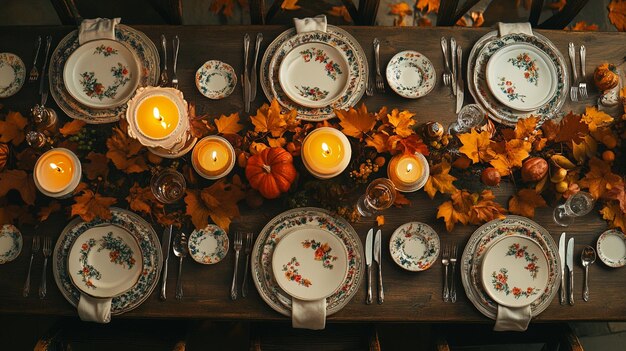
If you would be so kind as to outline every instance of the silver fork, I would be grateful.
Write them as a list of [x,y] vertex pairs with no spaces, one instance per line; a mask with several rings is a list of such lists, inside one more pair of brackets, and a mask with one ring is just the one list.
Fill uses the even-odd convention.
[[30,278],[32,265],[34,258],[35,254],[39,251],[40,245],[40,241],[41,239],[39,235],[35,235],[32,241],[31,254],[29,266],[26,279],[23,290],[23,297],[28,297],[30,290]]
[[375,56],[376,72],[376,86],[377,92],[381,94],[385,93],[384,81],[380,70],[380,53],[379,55],[380,47],[380,43],[378,38],[374,38],[373,43]]
[[250,255],[252,250],[253,238],[253,233],[249,232],[250,233],[246,233],[246,244],[245,248],[246,262],[244,270],[244,273],[242,285],[242,296],[244,299],[247,295],[247,287],[248,277],[249,263]]
[[230,293],[232,301],[237,299],[237,280],[238,264],[240,251],[242,247],[242,233],[237,232],[235,233],[234,246],[233,246],[235,253],[235,263]]
[[369,96],[373,96],[374,94],[374,72],[370,72],[366,85],[366,95]]
[[175,36],[175,37],[172,42],[173,44],[173,63],[172,78],[171,82],[172,86],[174,89],[178,89],[179,82],[177,76],[176,72],[177,70],[177,62],[179,50],[180,41],[178,36]]
[[29,74],[29,82],[33,83],[37,81],[39,77],[39,73],[37,68],[37,64],[38,56],[40,49],[42,41],[42,39],[41,35],[37,37],[36,44],[36,49],[33,62],[33,66]]
[[163,53],[163,59],[164,65],[160,75],[160,79],[159,84],[163,87],[167,86],[169,82],[168,78],[167,63],[167,44],[165,36],[162,33],[161,38],[161,42]]
[[52,241],[50,236],[45,236],[43,242],[43,252],[44,260],[42,278],[39,290],[39,295],[40,299],[44,299],[46,297],[47,291],[46,277],[48,257],[49,258],[51,254],[51,247]]
[[572,70],[572,79],[570,89],[570,97],[571,101],[576,102],[578,101],[578,75],[576,66],[575,51],[575,47],[573,42],[568,43],[568,52],[571,64]]
[[585,72],[586,68],[586,47],[583,45],[581,45],[579,51],[580,55],[581,73],[581,78],[580,82],[578,86],[579,92],[582,99],[587,99],[588,95],[587,91],[586,74]]
[[449,292],[448,277],[449,253],[450,254],[449,250],[448,246],[444,247],[442,257],[442,261],[441,261],[444,266],[445,271],[444,278],[443,300],[445,302],[449,302],[450,300]]
[[450,299],[452,303],[455,303],[457,299],[456,291],[455,272],[456,265],[457,259],[457,245],[454,245],[452,251],[451,257],[450,258],[450,262],[452,266],[451,278],[451,282]]
[[450,86],[452,79],[451,77],[452,75],[449,63],[448,45],[445,37],[441,37],[440,42],[444,60],[444,71],[442,75],[443,81],[445,86]]

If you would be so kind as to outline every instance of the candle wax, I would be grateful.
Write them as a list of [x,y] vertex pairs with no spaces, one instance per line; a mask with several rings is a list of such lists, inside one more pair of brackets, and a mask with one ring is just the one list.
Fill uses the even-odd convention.
[[138,108],[136,117],[139,130],[146,136],[151,138],[158,139],[164,138],[171,134],[177,127],[179,120],[179,112],[176,104],[170,99],[164,96],[158,95],[149,97],[142,101]]
[[340,165],[344,157],[345,150],[341,139],[336,135],[329,131],[321,131],[317,132],[313,132],[307,139],[303,151],[310,167],[316,171],[323,174],[333,173]]
[[423,171],[422,166],[418,159],[413,155],[405,155],[400,158],[397,163],[395,167],[395,173],[398,180],[402,183],[407,184],[411,184],[416,182],[421,176]]
[[37,179],[41,187],[52,193],[60,192],[69,186],[73,178],[75,165],[72,159],[62,151],[52,151],[44,155],[36,171]]
[[197,153],[199,166],[204,170],[206,174],[211,176],[223,173],[230,165],[232,161],[231,158],[231,153],[227,145],[221,140],[208,140],[198,147]]

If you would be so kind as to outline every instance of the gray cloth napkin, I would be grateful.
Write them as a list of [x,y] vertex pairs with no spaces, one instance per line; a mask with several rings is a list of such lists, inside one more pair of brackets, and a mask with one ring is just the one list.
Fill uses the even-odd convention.
[[120,23],[121,19],[119,18],[110,19],[100,18],[96,18],[94,19],[86,19],[81,22],[79,29],[79,37],[78,35],[79,44],[82,45],[87,42],[99,39],[106,39],[115,40],[115,26]]
[[306,18],[302,19],[294,18],[294,23],[297,33],[299,34],[312,31],[318,31],[327,32],[327,19],[325,15],[319,15],[312,18]]

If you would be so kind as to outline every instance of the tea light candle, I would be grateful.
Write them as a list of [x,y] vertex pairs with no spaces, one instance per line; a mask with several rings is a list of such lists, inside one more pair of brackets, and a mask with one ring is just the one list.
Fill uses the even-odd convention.
[[137,109],[137,125],[139,130],[145,135],[153,139],[160,139],[168,137],[175,129],[179,120],[179,112],[175,103],[170,99],[164,96],[156,95],[147,98],[141,102]]
[[82,169],[80,161],[76,155],[70,150],[63,148],[56,148],[43,153],[35,164],[33,176],[35,184],[41,193],[51,197],[61,198],[70,194],[77,187],[80,182]]
[[218,179],[224,177],[233,169],[235,162],[235,151],[231,144],[225,138],[218,136],[207,136],[199,141],[194,148],[192,155],[192,164],[197,173],[201,176],[207,179]]
[[390,161],[387,170],[388,176],[392,181],[397,190],[403,192],[413,192],[422,188],[425,184],[429,175],[429,166],[425,157],[420,153],[413,154],[403,154],[394,156]]
[[323,127],[315,130],[308,135],[303,142],[301,153],[303,162],[308,171],[316,177],[322,179],[326,179],[331,178],[343,172],[348,165],[351,157],[351,147],[349,141],[345,135],[336,129],[328,127]]

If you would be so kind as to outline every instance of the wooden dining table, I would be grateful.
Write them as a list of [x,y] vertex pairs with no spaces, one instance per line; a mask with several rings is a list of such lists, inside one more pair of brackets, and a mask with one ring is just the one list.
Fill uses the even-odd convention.
[[[425,222],[432,226],[440,236],[442,246],[456,244],[462,249],[477,226],[457,225],[452,232],[447,232],[442,219],[436,219],[437,206],[448,197],[439,195],[432,201],[423,191],[407,194],[413,205],[403,208],[392,208],[384,211],[382,266],[386,301],[382,304],[365,305],[365,278],[355,296],[342,310],[327,319],[332,322],[489,322],[465,296],[458,268],[456,278],[458,300],[455,304],[442,301],[443,267],[439,261],[424,272],[408,272],[397,266],[390,256],[388,248],[390,236],[397,227],[409,221]],[[289,320],[266,305],[251,283],[249,296],[232,301],[229,292],[235,257],[232,249],[221,263],[205,266],[187,259],[183,269],[184,298],[180,301],[174,298],[178,262],[170,256],[167,301],[159,300],[158,288],[139,308],[115,318],[198,318],[216,320]],[[380,38],[381,63],[384,67],[395,53],[409,49],[421,52],[432,61],[438,74],[436,88],[425,97],[413,100],[400,97],[387,88],[386,93],[363,98],[359,103],[364,102],[371,111],[384,106],[414,111],[417,122],[437,121],[446,126],[455,120],[455,99],[442,82],[443,63],[440,41],[442,36],[455,38],[464,51],[463,73],[466,72],[467,57],[474,43],[492,29],[486,28],[344,27],[361,43],[373,68],[372,39]],[[180,54],[177,66],[180,88],[188,101],[196,103],[198,114],[208,113],[213,116],[238,112],[244,121],[241,84],[237,85],[232,95],[222,100],[210,100],[202,96],[195,87],[194,74],[206,60],[217,59],[232,65],[238,74],[243,71],[243,35],[249,32],[252,38],[258,32],[265,34],[261,53],[275,37],[288,28],[281,26],[134,26],[158,44],[161,33],[170,39],[177,35],[180,39]],[[590,302],[582,302],[583,267],[580,263],[580,254],[585,245],[595,246],[596,239],[608,227],[598,212],[599,204],[591,214],[576,220],[576,224],[566,228],[557,226],[552,219],[553,202],[550,207],[537,209],[534,220],[547,229],[556,241],[562,232],[575,239],[575,306],[560,305],[557,297],[534,321],[541,322],[561,321],[626,320],[626,270],[607,267],[598,260],[589,270]],[[48,297],[40,300],[35,291],[41,276],[42,261],[41,250],[35,259],[30,297],[21,297],[29,260],[33,228],[22,228],[24,247],[17,260],[0,266],[0,314],[76,316],[76,309],[65,300],[56,285],[52,273],[48,272]],[[539,30],[567,57],[568,41],[587,48],[587,85],[591,87],[589,99],[575,103],[567,101],[563,111],[583,112],[586,105],[595,104],[599,94],[592,81],[593,69],[602,62],[622,63],[626,54],[626,33],[571,32]],[[33,44],[38,35],[53,34],[53,48],[64,36],[76,28],[65,26],[17,26],[0,28],[0,52],[12,52],[20,56],[30,69],[33,56]],[[256,235],[271,218],[287,209],[281,200],[268,201],[260,208],[252,210],[242,205],[241,216],[232,222],[229,236],[236,231],[252,231]],[[26,83],[17,94],[0,102],[11,109],[27,113],[39,100],[36,84]],[[57,237],[68,220],[48,221],[38,229],[38,233]],[[506,205],[514,189],[508,181],[493,189],[499,202]],[[375,226],[374,219],[364,219],[353,225],[363,242],[369,228]],[[484,186],[475,178],[458,180],[457,187],[478,190]],[[257,98],[252,104],[251,113],[268,100],[259,88]],[[56,109],[63,121],[69,120],[49,97],[48,105]],[[472,98],[466,88],[465,103],[472,103]],[[163,228],[153,223],[159,235]]]

